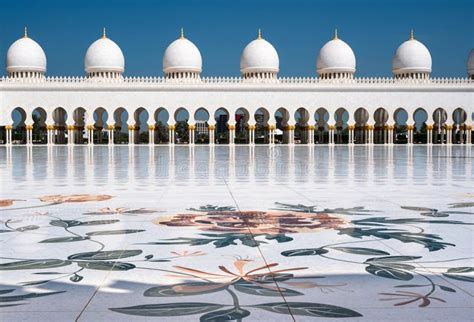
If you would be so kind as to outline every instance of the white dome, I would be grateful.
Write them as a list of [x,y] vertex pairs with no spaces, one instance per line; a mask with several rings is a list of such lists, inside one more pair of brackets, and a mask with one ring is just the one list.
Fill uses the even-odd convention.
[[202,69],[202,58],[199,49],[189,40],[185,38],[182,32],[181,37],[171,43],[166,49],[163,58],[163,73],[168,74],[178,72],[182,72],[201,73]]
[[415,73],[431,73],[432,61],[430,53],[426,46],[420,42],[414,39],[412,33],[410,40],[406,41],[399,46],[393,58],[392,63],[392,70],[394,74]]
[[84,63],[86,73],[107,72],[122,73],[124,72],[125,62],[124,56],[119,46],[114,42],[105,36],[105,30],[103,37],[97,40],[89,46],[86,53]]
[[474,75],[474,50],[473,48],[470,52],[468,59],[467,64],[468,75],[470,76]]
[[240,61],[240,70],[242,74],[255,73],[275,73],[275,74],[279,72],[279,58],[278,54],[273,45],[261,37],[259,32],[259,37],[248,44],[244,49],[241,56]]
[[34,72],[45,73],[46,71],[47,61],[45,53],[39,44],[27,36],[26,31],[25,32],[25,36],[14,42],[8,49],[6,57],[6,67],[7,73],[24,72]]
[[328,73],[354,73],[356,69],[356,59],[354,53],[351,48],[347,43],[340,39],[339,40],[336,35],[335,38],[324,45],[321,49],[317,58],[316,67],[317,71],[320,75]]

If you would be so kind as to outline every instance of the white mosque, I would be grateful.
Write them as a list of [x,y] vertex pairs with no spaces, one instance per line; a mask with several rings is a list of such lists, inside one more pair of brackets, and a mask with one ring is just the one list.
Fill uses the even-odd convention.
[[85,75],[78,77],[47,77],[47,57],[41,46],[30,37],[25,27],[25,35],[11,45],[6,55],[6,75],[0,79],[0,143],[8,145],[17,144],[88,144],[232,144],[370,144],[472,144],[472,128],[474,109],[474,49],[469,53],[466,78],[431,78],[432,62],[429,50],[411,33],[409,39],[400,45],[393,56],[391,78],[355,78],[356,59],[351,47],[339,37],[336,30],[333,38],[322,47],[315,61],[315,78],[279,78],[279,56],[272,44],[263,38],[261,33],[244,48],[240,60],[240,77],[202,77],[202,56],[197,46],[183,34],[166,48],[163,58],[163,77],[125,77],[125,58],[119,46],[106,35],[105,28],[101,38],[92,43],[86,52],[84,62]]

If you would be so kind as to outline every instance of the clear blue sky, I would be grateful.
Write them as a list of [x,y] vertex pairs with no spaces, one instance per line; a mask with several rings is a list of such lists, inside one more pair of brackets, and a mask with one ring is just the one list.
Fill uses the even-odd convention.
[[[100,36],[104,25],[110,38],[118,43],[124,53],[126,61],[126,75],[162,76],[162,55],[167,45],[179,36],[179,30],[183,25],[187,37],[198,46],[203,57],[203,75],[238,76],[240,54],[245,45],[257,36],[257,29],[262,28],[264,37],[274,45],[279,53],[281,76],[315,76],[315,58],[322,45],[332,37],[334,28],[338,28],[340,37],[352,47],[357,57],[357,76],[389,76],[391,72],[391,58],[398,45],[408,38],[410,29],[415,29],[415,37],[426,45],[431,52],[433,60],[433,76],[465,77],[466,73],[466,62],[468,53],[474,46],[474,0],[375,0],[351,1],[347,0],[317,1],[302,0],[190,1],[140,1],[124,0],[108,1],[0,0],[1,17],[0,22],[0,52],[4,57],[10,44],[23,35],[23,25],[28,25],[30,36],[41,44],[47,54],[49,75],[83,75],[83,60],[86,48]],[[4,75],[4,58],[1,69]]]

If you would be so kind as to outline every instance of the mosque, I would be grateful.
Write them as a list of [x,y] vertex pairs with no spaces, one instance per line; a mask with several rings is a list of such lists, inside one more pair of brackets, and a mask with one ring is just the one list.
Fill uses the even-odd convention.
[[397,49],[392,60],[392,78],[355,78],[356,58],[350,46],[339,37],[336,30],[333,38],[321,47],[315,61],[315,77],[305,78],[279,77],[279,56],[272,44],[263,38],[261,33],[243,49],[240,60],[240,77],[201,77],[202,57],[198,47],[185,36],[184,32],[166,48],[163,58],[163,77],[125,77],[125,57],[119,46],[106,35],[105,28],[101,38],[92,43],[86,52],[84,62],[85,75],[76,77],[47,77],[47,57],[41,46],[29,36],[26,27],[24,35],[10,46],[6,55],[6,75],[0,79],[0,145],[21,144],[31,145],[44,144],[90,145],[99,144],[211,144],[350,144],[472,144],[472,127],[474,111],[474,49],[469,52],[466,78],[431,78],[432,62],[430,53],[426,46],[411,34]]

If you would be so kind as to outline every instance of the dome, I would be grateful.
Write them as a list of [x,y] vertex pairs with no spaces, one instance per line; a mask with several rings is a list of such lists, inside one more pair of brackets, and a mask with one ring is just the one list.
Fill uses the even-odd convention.
[[321,49],[317,58],[316,67],[318,73],[321,77],[327,74],[351,74],[355,73],[356,67],[356,59],[354,53],[349,45],[338,37],[336,30],[334,37],[334,39],[326,43]]
[[98,73],[109,73],[121,75],[124,72],[125,60],[122,52],[119,46],[113,41],[106,37],[105,29],[102,37],[91,44],[87,50],[84,62],[86,72],[90,77]]
[[25,33],[24,37],[17,40],[8,49],[6,57],[6,70],[9,75],[22,72],[29,72],[43,74],[46,72],[47,61],[45,53],[39,44],[32,39],[28,37],[27,30],[25,27]]
[[472,77],[474,76],[474,50],[473,48],[470,52],[467,63],[467,68],[468,74],[471,78]]
[[422,74],[426,75],[431,73],[432,61],[430,53],[424,44],[415,39],[412,32],[409,40],[401,44],[396,51],[392,61],[392,70],[395,75],[407,75]]
[[196,76],[200,74],[202,70],[202,58],[199,49],[189,40],[184,37],[184,33],[182,29],[180,38],[172,42],[166,49],[163,58],[163,71],[167,76],[178,75],[175,73],[189,73],[192,75]]
[[273,45],[261,37],[261,32],[259,31],[258,38],[250,42],[243,50],[240,61],[240,70],[243,76],[250,74],[259,74],[268,73],[276,78],[276,75],[279,71],[279,56]]

